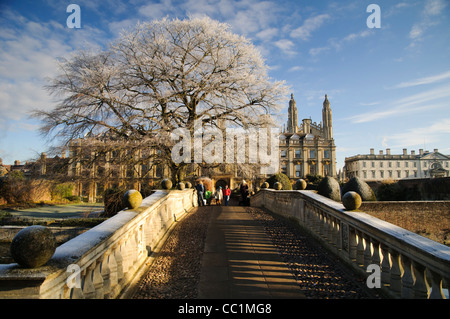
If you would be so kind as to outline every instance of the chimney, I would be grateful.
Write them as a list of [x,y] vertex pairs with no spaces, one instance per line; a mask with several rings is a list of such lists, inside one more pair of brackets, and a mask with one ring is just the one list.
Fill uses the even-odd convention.
[[438,153],[438,149],[434,149],[435,154],[437,151]]
[[386,155],[390,155],[390,148],[387,148],[386,151]]
[[19,166],[20,165],[20,161],[19,160],[15,160],[14,163],[15,166]]
[[423,155],[423,149],[419,149],[419,155]]
[[383,151],[381,149],[379,152],[379,155],[383,155]]
[[407,150],[405,147],[403,150],[403,155],[407,155]]
[[415,155],[415,150],[411,150],[411,155]]
[[370,150],[370,155],[374,155],[374,150],[372,147]]

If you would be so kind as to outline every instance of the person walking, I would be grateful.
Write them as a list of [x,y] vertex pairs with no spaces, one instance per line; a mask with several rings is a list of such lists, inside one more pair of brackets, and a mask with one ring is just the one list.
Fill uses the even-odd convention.
[[248,206],[248,198],[249,192],[248,185],[245,180],[243,180],[240,186],[240,190],[242,199],[242,205],[244,206]]
[[216,202],[216,205],[221,205],[222,200],[223,196],[222,188],[220,185],[216,190],[215,194],[214,194]]
[[225,206],[228,206],[229,200],[230,200],[231,190],[228,186],[227,184],[223,190],[223,197],[225,202]]
[[198,206],[205,206],[204,199],[205,188],[202,182],[203,181],[199,181],[196,186],[198,201]]

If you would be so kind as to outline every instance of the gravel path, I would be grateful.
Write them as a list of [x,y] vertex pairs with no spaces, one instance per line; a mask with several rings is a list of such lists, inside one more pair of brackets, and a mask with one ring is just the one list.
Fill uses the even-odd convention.
[[[307,298],[320,299],[354,299],[377,298],[377,295],[368,295],[363,287],[364,281],[344,269],[338,260],[328,254],[323,248],[300,232],[298,228],[282,218],[275,217],[256,208],[248,207],[247,211],[264,226],[267,234],[278,249],[283,259],[292,271],[299,284],[304,291]],[[201,262],[210,213],[208,208],[196,208],[179,222],[170,235],[148,272],[141,280],[138,285],[138,289],[133,297],[135,299],[195,299],[201,270]]]

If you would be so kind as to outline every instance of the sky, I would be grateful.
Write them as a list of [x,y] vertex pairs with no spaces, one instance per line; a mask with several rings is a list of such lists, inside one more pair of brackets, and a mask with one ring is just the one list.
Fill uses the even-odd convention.
[[[359,154],[368,154],[373,147],[376,152],[390,148],[392,154],[401,154],[405,147],[408,152],[421,149],[450,154],[450,0],[407,0],[403,1],[383,0],[314,1],[298,0],[189,0],[185,1],[171,0],[105,0],[101,1],[83,0],[0,0],[0,156],[4,164],[35,159],[52,144],[37,133],[41,122],[29,116],[32,109],[53,109],[55,103],[44,88],[46,81],[57,73],[56,60],[81,49],[102,49],[117,38],[123,28],[131,28],[137,23],[166,17],[183,19],[187,17],[206,16],[230,25],[232,32],[245,36],[259,49],[270,69],[269,74],[274,80],[285,80],[296,101],[300,122],[304,117],[318,123],[322,121],[322,104],[326,93],[331,104],[333,116],[333,130],[336,147],[337,170],[343,169],[345,158]],[[80,28],[70,28],[72,10],[66,11],[69,4],[77,4],[80,9]],[[368,9],[369,4],[376,4],[380,10]],[[287,114],[287,102],[282,111]]]

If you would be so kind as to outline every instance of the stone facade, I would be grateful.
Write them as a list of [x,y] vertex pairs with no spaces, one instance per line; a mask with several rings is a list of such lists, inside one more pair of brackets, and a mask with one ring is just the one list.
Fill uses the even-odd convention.
[[287,129],[283,128],[280,138],[280,171],[285,174],[291,179],[305,178],[308,175],[315,175],[336,177],[336,148],[333,137],[332,118],[332,113],[329,101],[326,94],[323,104],[322,115],[322,123],[317,124],[309,119],[305,118],[300,125],[297,124],[298,110],[293,95],[291,95],[291,99],[289,103]]
[[403,154],[391,154],[390,149],[386,149],[385,153],[381,150],[379,154],[375,154],[374,149],[370,149],[370,154],[353,156],[345,159],[344,173],[347,178],[358,177],[366,181],[398,180],[405,179],[445,177],[450,176],[450,156],[442,154],[436,149],[432,152],[420,150],[418,154],[413,150],[407,155],[407,149],[403,149]]

